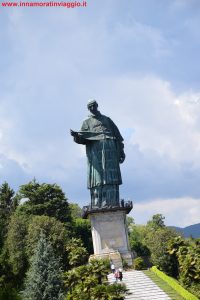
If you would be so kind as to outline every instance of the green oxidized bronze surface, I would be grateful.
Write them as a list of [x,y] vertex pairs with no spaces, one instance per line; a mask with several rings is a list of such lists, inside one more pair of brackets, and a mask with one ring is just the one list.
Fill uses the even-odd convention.
[[101,114],[98,110],[98,105],[96,101],[92,101],[88,104],[88,108],[92,114],[83,122],[80,132],[71,131],[71,135],[74,137],[74,141],[77,143],[86,145],[86,151],[88,167],[87,182],[88,188],[90,189],[91,199],[91,207],[93,208],[112,207],[119,206],[119,185],[122,184],[121,174],[119,164],[123,162],[125,158],[123,139],[117,127],[111,119]]

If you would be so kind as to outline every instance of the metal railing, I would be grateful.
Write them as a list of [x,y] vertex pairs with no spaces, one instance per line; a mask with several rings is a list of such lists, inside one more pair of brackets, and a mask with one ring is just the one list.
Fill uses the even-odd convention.
[[118,210],[125,211],[127,215],[132,209],[133,207],[133,202],[130,200],[126,201],[123,199],[121,199],[118,206],[114,206],[96,207],[92,207],[91,205],[83,206],[82,211],[82,218],[87,218],[89,214],[93,213],[111,211],[116,211]]

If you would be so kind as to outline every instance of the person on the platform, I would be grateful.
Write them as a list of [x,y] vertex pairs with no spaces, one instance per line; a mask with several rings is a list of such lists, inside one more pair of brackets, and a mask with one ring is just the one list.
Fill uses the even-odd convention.
[[93,208],[114,207],[119,206],[119,186],[122,182],[119,164],[124,162],[125,157],[123,139],[117,127],[111,119],[101,114],[98,109],[98,104],[94,99],[88,103],[88,108],[91,114],[83,123],[80,131],[78,132],[71,130],[71,134],[74,138],[74,142],[86,145],[86,151],[88,163],[88,187],[91,193],[91,207]]
[[114,275],[116,282],[118,282],[119,276],[119,270],[118,269],[116,270],[115,271]]
[[122,268],[119,268],[119,279],[121,282],[123,277]]

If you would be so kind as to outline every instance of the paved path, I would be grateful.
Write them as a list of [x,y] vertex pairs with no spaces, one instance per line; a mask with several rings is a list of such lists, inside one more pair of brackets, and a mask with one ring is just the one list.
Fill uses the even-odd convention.
[[[148,277],[141,271],[131,270],[133,271],[129,271],[123,272],[123,281],[126,285],[127,289],[129,289],[130,295],[127,295],[125,299],[130,300],[170,300],[171,298],[163,291]],[[108,279],[110,283],[114,283],[115,279],[113,274],[108,274]]]

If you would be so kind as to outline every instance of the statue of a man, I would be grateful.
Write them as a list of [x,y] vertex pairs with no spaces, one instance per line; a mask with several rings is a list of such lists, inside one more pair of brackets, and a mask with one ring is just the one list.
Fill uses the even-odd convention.
[[91,114],[83,123],[80,131],[78,132],[71,130],[71,135],[73,136],[76,143],[86,145],[86,150],[88,165],[88,188],[90,189],[91,197],[91,208],[93,209],[98,208],[119,206],[119,186],[122,182],[119,164],[124,162],[125,157],[123,139],[117,127],[111,119],[101,114],[98,109],[98,104],[94,99],[88,103],[88,108]]

